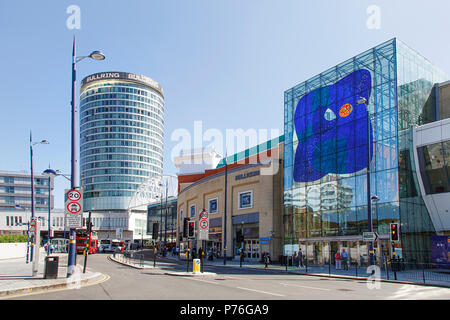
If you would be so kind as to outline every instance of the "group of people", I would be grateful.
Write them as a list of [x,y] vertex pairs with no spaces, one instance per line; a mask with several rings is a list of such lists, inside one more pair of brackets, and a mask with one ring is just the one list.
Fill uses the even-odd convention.
[[301,249],[300,247],[298,254],[295,250],[292,256],[292,260],[293,266],[303,268],[304,266],[304,259],[305,257]]
[[46,242],[44,246],[45,250],[45,251],[49,251],[47,250],[50,249],[50,253],[52,254],[54,250],[54,248],[53,244],[50,243],[50,245],[47,241],[47,244]]
[[342,253],[339,251],[336,252],[335,257],[335,262],[336,270],[348,270],[348,254],[345,249],[342,249]]

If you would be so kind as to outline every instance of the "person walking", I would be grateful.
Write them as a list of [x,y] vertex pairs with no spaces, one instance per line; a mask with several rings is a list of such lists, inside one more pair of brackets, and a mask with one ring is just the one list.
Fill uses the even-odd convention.
[[341,255],[339,251],[337,251],[335,255],[335,262],[336,270],[340,270],[341,268]]
[[303,268],[304,266],[304,256],[301,248],[299,248],[298,259],[299,257],[299,267]]
[[298,267],[299,263],[299,261],[298,256],[296,251],[294,251],[293,256],[293,267],[296,266],[294,267]]
[[344,248],[343,251],[341,255],[342,262],[343,268],[344,270],[348,270],[348,254]]
[[270,262],[270,258],[269,253],[265,253],[264,260],[265,265],[265,269],[267,269],[268,265]]

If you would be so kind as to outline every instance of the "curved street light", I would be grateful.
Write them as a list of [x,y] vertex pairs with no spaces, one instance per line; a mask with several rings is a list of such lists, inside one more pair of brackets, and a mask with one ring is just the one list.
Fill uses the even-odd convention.
[[[34,179],[33,160],[33,146],[40,144],[48,144],[50,143],[46,140],[42,140],[39,142],[33,142],[32,137],[32,132],[30,129],[30,156],[31,184],[31,219],[34,219],[34,201],[35,203],[34,194]],[[34,251],[35,247],[33,243],[34,243],[34,238],[32,238],[31,249],[30,257],[30,261],[33,261]],[[33,269],[33,276],[34,274],[34,267]]]
[[[367,120],[366,124],[367,128],[367,144],[366,142],[367,148],[367,169],[366,173],[367,187],[367,202],[368,224],[368,231],[373,232],[372,214],[372,210],[371,205],[372,201],[377,201],[380,199],[376,196],[371,197],[371,193],[370,170],[370,114],[368,106],[368,102],[365,97],[361,97],[357,100],[357,104],[364,104],[366,108],[367,112]],[[369,251],[370,265],[374,265],[374,245],[372,241],[369,244]]]
[[[86,58],[100,61],[106,58],[104,54],[100,51],[94,51],[88,56],[84,56],[76,57],[76,40],[74,35],[73,41],[72,64],[72,93],[71,108],[72,106],[71,115],[71,188],[72,190],[79,187],[77,179],[78,179],[78,159],[77,148],[78,150],[77,142],[78,132],[76,124],[76,100],[75,96],[76,88],[76,64]],[[75,227],[70,229],[69,238],[68,263],[67,274],[67,278],[71,277],[75,270],[76,251],[75,245],[76,231]]]

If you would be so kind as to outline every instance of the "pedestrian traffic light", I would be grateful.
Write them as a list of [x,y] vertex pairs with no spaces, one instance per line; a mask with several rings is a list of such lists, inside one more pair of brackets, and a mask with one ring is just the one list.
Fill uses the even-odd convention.
[[189,220],[191,219],[187,218],[184,218],[183,221],[183,237],[186,238],[188,237],[188,228]]
[[399,227],[398,223],[391,223],[390,226],[390,240],[393,241],[399,241]]
[[189,224],[188,237],[194,237],[195,235],[195,221],[189,221]]

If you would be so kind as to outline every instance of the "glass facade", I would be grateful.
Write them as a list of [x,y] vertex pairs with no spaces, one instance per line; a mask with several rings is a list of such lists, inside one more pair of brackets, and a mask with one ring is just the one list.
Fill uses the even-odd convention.
[[[147,211],[147,228],[146,232],[150,237],[151,241],[164,241],[166,234],[167,229],[167,237],[166,239],[168,243],[174,242],[176,241],[177,215],[177,200],[169,200],[166,207],[165,199],[163,199],[163,202],[158,204],[149,205]],[[167,227],[166,224],[166,208],[167,210]]]
[[80,156],[81,182],[84,188],[84,205],[87,210],[127,209],[129,201],[141,183],[153,176],[162,174],[163,162],[164,114],[164,98],[159,86],[154,86],[141,81],[130,80],[130,74],[120,73],[120,79],[104,79],[87,81],[89,77],[85,78],[82,83],[80,102]]
[[[445,75],[416,53],[397,40],[392,39],[318,75],[290,89],[285,92],[285,142],[284,205],[285,245],[299,245],[305,249],[312,248],[310,254],[313,260],[323,260],[324,252],[335,245],[329,241],[335,240],[348,248],[360,252],[358,263],[363,260],[365,244],[359,241],[362,233],[368,231],[367,167],[370,167],[370,197],[376,196],[378,200],[371,205],[373,230],[384,239],[389,239],[389,223],[401,221],[403,233],[411,233],[417,244],[419,234],[425,235],[431,231],[431,222],[412,231],[402,224],[409,218],[412,203],[417,206],[423,220],[430,220],[414,182],[405,180],[414,169],[408,152],[412,147],[412,141],[406,138],[414,125],[425,121],[422,113],[434,83],[444,81]],[[408,253],[417,258],[416,252],[423,242]],[[325,242],[316,248],[318,239]],[[414,201],[408,192],[415,192]]]

